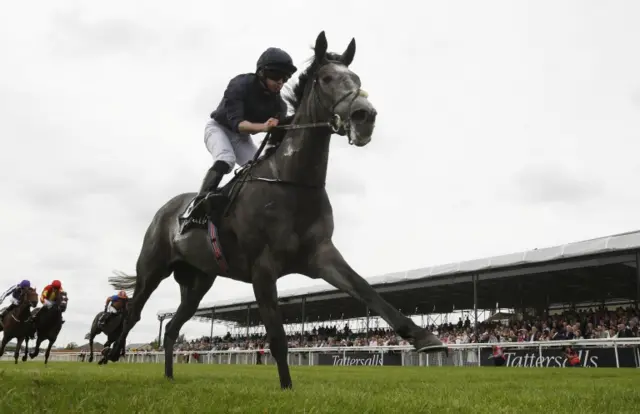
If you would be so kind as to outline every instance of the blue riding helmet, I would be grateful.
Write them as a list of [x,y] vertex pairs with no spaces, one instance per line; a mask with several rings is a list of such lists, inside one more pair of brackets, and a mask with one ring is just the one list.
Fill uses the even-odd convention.
[[31,287],[30,281],[26,280],[22,280],[19,285],[20,288],[27,288]]

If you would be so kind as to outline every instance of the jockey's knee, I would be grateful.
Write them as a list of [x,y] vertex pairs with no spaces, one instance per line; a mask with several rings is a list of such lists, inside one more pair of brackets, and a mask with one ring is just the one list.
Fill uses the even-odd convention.
[[215,171],[223,175],[228,173],[232,169],[235,164],[235,156],[233,160],[228,160],[229,157],[225,157],[224,159],[216,160],[211,168]]

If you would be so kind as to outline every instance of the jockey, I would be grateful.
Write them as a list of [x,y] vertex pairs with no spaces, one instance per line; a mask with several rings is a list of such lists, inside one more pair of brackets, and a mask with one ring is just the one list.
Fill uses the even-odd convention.
[[[41,295],[40,300],[43,305],[43,307],[50,308],[52,307],[57,296],[59,294],[63,291],[61,283],[59,280],[53,280],[51,284],[47,285],[43,290]],[[38,317],[41,311],[38,311],[34,319]],[[66,321],[62,320],[62,324]]]
[[213,164],[204,178],[199,192],[194,201],[194,205],[211,191],[215,193],[222,178],[238,163],[241,167],[252,159],[258,150],[249,135],[268,131],[287,116],[287,106],[280,94],[283,85],[297,70],[290,55],[282,49],[271,47],[263,52],[257,62],[255,73],[241,74],[231,79],[218,106],[210,115],[210,119],[205,127],[204,141],[207,149],[213,157]]
[[[110,314],[116,314],[121,311],[126,304],[129,298],[124,290],[120,290],[117,294],[107,297],[105,304],[104,312],[100,319],[99,323],[102,324],[106,322]],[[119,310],[114,307],[114,303],[122,302],[122,306]]]
[[19,305],[19,301],[24,289],[27,289],[31,287],[30,280],[22,280],[21,282],[11,287],[0,296],[0,305],[4,301],[6,297],[10,297],[10,305],[0,313],[0,324],[1,326],[5,315],[10,311]]

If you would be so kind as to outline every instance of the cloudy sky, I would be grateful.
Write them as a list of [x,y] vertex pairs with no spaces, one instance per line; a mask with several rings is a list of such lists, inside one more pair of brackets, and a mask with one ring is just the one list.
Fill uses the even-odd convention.
[[[3,196],[0,205],[1,246],[0,285],[7,286],[28,277],[41,288],[55,278],[61,279],[71,298],[59,344],[80,341],[112,290],[107,280],[114,268],[133,273],[144,233],[155,211],[178,192],[196,191],[211,161],[203,142],[204,125],[232,76],[253,70],[258,55],[270,45],[288,49],[301,69],[319,32],[325,29],[331,50],[341,53],[354,36],[358,49],[352,66],[380,113],[373,141],[365,148],[351,147],[337,135],[332,144],[328,184],[336,221],[335,242],[349,262],[365,277],[563,243],[640,228],[638,178],[640,171],[640,55],[638,51],[640,2],[550,1],[369,2],[325,0],[311,10],[306,2],[117,1],[101,2],[62,1],[8,2],[0,18],[0,186]],[[154,292],[130,338],[134,342],[151,341],[157,333],[156,311],[179,305],[178,285],[170,277]],[[219,278],[203,301],[251,296],[251,286]],[[279,281],[280,290],[319,283],[292,274]],[[188,322],[183,331],[188,337],[209,333],[207,324]]]

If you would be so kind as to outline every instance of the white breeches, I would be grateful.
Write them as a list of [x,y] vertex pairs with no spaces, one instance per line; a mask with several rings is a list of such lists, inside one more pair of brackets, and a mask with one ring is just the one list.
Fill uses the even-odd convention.
[[111,302],[107,308],[107,313],[116,313],[119,311],[112,306]]
[[43,306],[45,307],[50,308],[52,307],[54,303],[49,300],[45,298],[44,301]]
[[10,296],[10,303],[13,305],[18,306],[20,302],[18,301],[20,300],[12,296]]
[[211,118],[205,127],[204,142],[214,161],[223,161],[227,163],[232,171],[236,163],[242,166],[252,159],[257,151],[257,147],[252,140],[249,134],[236,133],[226,128],[219,124]]

